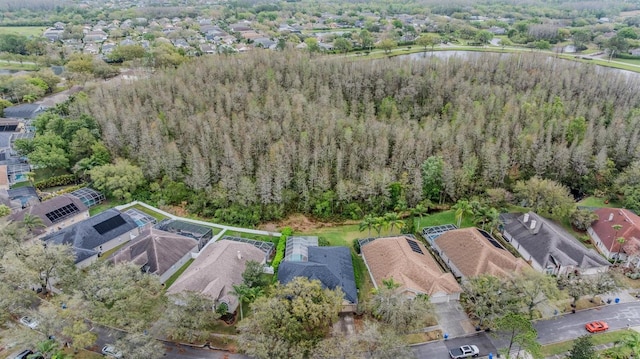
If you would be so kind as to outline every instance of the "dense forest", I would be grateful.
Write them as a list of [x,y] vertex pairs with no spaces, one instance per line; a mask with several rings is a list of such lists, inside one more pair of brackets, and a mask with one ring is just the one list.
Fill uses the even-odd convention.
[[[464,58],[355,61],[309,57],[298,53],[261,54],[208,58],[132,83],[98,87],[86,101],[77,102],[75,111],[87,112],[101,124],[103,141],[116,156],[129,158],[139,165],[148,179],[183,180],[189,186],[208,195],[198,196],[195,211],[250,207],[263,214],[262,219],[295,211],[325,215],[357,211],[381,212],[399,205],[413,206],[424,199],[455,201],[495,188],[512,189],[516,181],[538,176],[563,183],[575,193],[609,192],[617,174],[638,158],[640,129],[636,78],[627,73],[531,54],[479,54]],[[436,181],[443,193],[435,193],[422,185],[432,186],[431,160],[441,158],[441,166]]]

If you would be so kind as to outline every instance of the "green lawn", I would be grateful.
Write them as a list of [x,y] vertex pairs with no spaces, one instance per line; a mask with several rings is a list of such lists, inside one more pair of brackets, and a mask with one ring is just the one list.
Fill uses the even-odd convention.
[[98,260],[101,261],[103,261],[109,258],[110,256],[121,248],[128,244],[128,241],[127,243],[123,243],[105,252],[100,256]]
[[19,188],[24,187],[32,186],[31,182],[27,181],[21,181],[23,182],[18,182],[11,186],[11,189]]
[[596,207],[600,208],[604,207],[609,208],[618,208],[622,205],[616,201],[608,201],[604,198],[599,197],[589,196],[578,202],[577,206],[592,207]]
[[89,211],[90,216],[93,216],[100,213],[112,208],[118,205],[122,204],[122,203],[116,200],[109,199],[97,205],[90,208]]
[[177,279],[191,264],[194,260],[195,259],[190,259],[168,279],[165,283],[165,290],[167,290]]
[[[593,344],[596,345],[612,343],[623,338],[627,331],[625,330],[619,330],[617,331],[612,331],[603,333],[593,334],[591,336]],[[570,351],[573,345],[573,340],[542,346],[541,350],[544,357],[548,357],[554,355],[562,354]]]
[[[266,235],[260,235],[242,232],[232,231],[227,231],[223,234],[223,238],[225,236],[238,237],[251,239],[259,241],[272,242],[275,237]],[[217,233],[221,230],[218,229],[215,233]]]
[[135,209],[148,215],[154,218],[158,221],[168,218],[168,217],[162,214],[147,208],[147,207],[142,206],[137,204],[132,206],[122,209],[122,213],[123,212],[130,209]]
[[[455,210],[448,210],[444,211],[432,213],[423,217],[421,220],[418,218],[420,226],[416,227],[420,230],[424,227],[439,226],[437,225],[452,224],[457,225],[457,221],[455,217]],[[474,225],[471,216],[467,215],[463,216],[460,228],[473,227]]]
[[17,34],[25,36],[41,36],[46,29],[46,27],[38,26],[0,26],[0,34]]
[[71,173],[67,170],[63,168],[59,168],[55,169],[44,167],[46,168],[38,168],[34,170],[35,175],[34,178],[34,182],[36,182],[47,179],[51,177],[66,175],[70,174]]

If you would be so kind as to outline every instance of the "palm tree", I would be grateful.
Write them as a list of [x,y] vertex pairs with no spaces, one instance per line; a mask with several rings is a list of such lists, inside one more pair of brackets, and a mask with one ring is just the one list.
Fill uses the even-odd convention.
[[460,200],[451,208],[456,210],[455,215],[455,217],[457,221],[457,226],[460,227],[464,215],[473,215],[472,209],[473,209],[472,205],[466,200]]
[[37,343],[36,348],[38,352],[42,354],[45,358],[50,358],[58,352],[58,344],[55,340],[51,339],[48,339],[48,340]]
[[375,217],[374,220],[372,227],[375,229],[378,235],[379,238],[381,234],[381,230],[385,227],[386,227],[386,222],[384,217]]
[[634,358],[640,358],[640,333],[634,331],[630,331],[619,340],[613,343],[616,347],[628,349],[631,353]]
[[392,212],[390,213],[386,213],[384,217],[389,227],[391,232],[393,232],[394,228],[398,228],[399,229],[403,226],[404,222],[400,218],[399,214],[397,213]]
[[619,246],[616,259],[615,258],[614,264],[616,264],[620,258],[620,254],[622,249],[623,244],[627,241],[626,240],[624,237],[620,237],[616,238],[616,242],[620,245]]
[[428,213],[429,207],[422,204],[418,204],[411,210],[411,214],[414,215],[416,215],[420,217],[420,225],[424,215]]
[[46,227],[42,219],[39,217],[35,215],[29,214],[31,213],[26,213],[23,218],[22,223],[22,225],[30,231],[32,231],[37,228],[42,228]]
[[497,228],[500,223],[500,212],[495,208],[491,207],[487,212],[486,215],[486,219],[487,219],[486,223],[488,226],[490,230],[490,234],[493,234],[493,229]]
[[235,296],[238,298],[240,311],[240,318],[242,321],[243,317],[243,304],[248,298],[248,296],[250,289],[247,285],[243,284],[239,284],[241,285],[233,285],[233,291],[230,292],[230,294]]
[[364,231],[364,229],[368,229],[369,237],[371,237],[371,230],[374,225],[375,221],[375,218],[370,214],[369,214],[364,217],[362,222],[360,222],[359,227],[359,231]]
[[[615,224],[611,226],[615,231],[614,238],[618,238],[618,233],[621,228],[622,230],[622,225],[618,224]],[[612,256],[613,246],[616,242],[616,240],[613,240],[610,248],[609,249],[609,253],[610,259]]]

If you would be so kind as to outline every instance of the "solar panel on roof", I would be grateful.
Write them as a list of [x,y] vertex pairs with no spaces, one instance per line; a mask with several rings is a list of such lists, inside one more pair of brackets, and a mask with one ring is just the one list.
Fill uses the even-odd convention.
[[96,231],[101,235],[106,233],[127,223],[126,222],[120,215],[116,216],[112,217],[100,223],[93,226]]
[[47,213],[44,215],[53,223],[58,222],[79,212],[79,210],[75,204],[71,203],[55,210]]
[[505,250],[504,249],[501,244],[496,241],[490,234],[483,230],[478,229],[478,230],[494,247]]
[[408,238],[405,238],[407,241],[412,250],[417,253],[421,254],[425,255],[424,254],[420,247],[419,247],[417,242]]

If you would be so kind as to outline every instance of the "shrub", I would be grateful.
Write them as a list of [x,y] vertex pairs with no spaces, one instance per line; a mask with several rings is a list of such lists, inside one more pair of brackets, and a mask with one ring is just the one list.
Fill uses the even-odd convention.
[[272,264],[273,269],[276,274],[280,263],[284,257],[286,246],[286,242],[287,238],[293,233],[292,229],[288,227],[282,228],[280,240],[278,242],[275,255]]
[[35,187],[41,190],[47,188],[61,186],[69,185],[70,184],[74,184],[78,182],[77,176],[73,174],[66,174],[68,175],[63,175],[51,177],[37,182],[35,183]]

